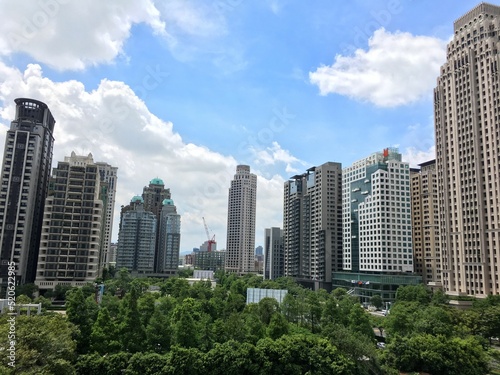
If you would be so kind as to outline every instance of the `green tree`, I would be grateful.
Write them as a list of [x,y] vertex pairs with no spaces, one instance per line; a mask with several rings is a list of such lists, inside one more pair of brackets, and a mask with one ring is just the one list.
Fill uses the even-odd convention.
[[404,337],[395,336],[387,346],[382,359],[391,366],[405,372],[426,372],[435,375],[484,375],[488,373],[488,360],[482,347],[478,341],[473,337],[469,337],[464,339],[456,337],[449,339],[443,336],[436,336],[426,334]]
[[111,353],[119,351],[121,347],[118,338],[118,328],[112,317],[111,317],[107,308],[103,306],[99,311],[97,319],[93,325],[90,337],[90,347],[92,351],[95,351],[102,355],[107,353]]
[[15,370],[11,372],[12,368],[7,365],[12,361],[8,358],[10,345],[8,316],[0,316],[0,347],[4,349],[0,351],[0,374],[23,374],[30,375],[47,374],[68,375],[75,374],[73,363],[76,357],[75,353],[76,343],[73,338],[77,331],[76,327],[63,316],[55,314],[53,315],[17,316],[15,322]]
[[286,335],[277,340],[265,339],[258,342],[257,349],[266,356],[262,361],[261,368],[262,374],[276,374],[299,375],[305,374],[326,375],[336,374],[337,375],[354,375],[355,365],[327,340],[313,335],[308,336],[300,335]]
[[380,309],[383,305],[383,301],[380,295],[376,294],[372,296],[370,300],[371,305],[372,305],[378,309]]
[[200,333],[199,324],[201,317],[199,306],[193,298],[187,298],[174,308],[171,321],[172,339],[172,343],[181,347],[188,348],[196,348],[199,344],[199,335]]
[[123,301],[122,309],[121,313],[120,338],[122,346],[128,352],[133,353],[141,351],[145,342],[146,335],[144,326],[143,326],[138,308],[138,300],[140,292],[138,286],[131,283],[130,290],[126,295]]
[[181,374],[186,375],[205,375],[209,373],[206,369],[206,355],[202,352],[195,348],[185,348],[174,346],[167,355],[167,363],[162,370],[162,375],[177,375]]
[[401,286],[397,289],[396,294],[396,302],[406,301],[407,302],[417,302],[422,306],[427,305],[431,302],[432,298],[432,291],[422,284],[417,285],[413,285]]
[[323,326],[322,336],[328,339],[333,346],[337,348],[342,353],[354,364],[355,368],[354,373],[357,375],[367,375],[384,374],[378,359],[377,350],[373,342],[373,340],[365,335],[361,335],[346,327],[335,323],[331,323],[324,327]]
[[157,353],[144,353],[136,353],[132,356],[128,362],[128,366],[125,372],[126,375],[154,375],[161,374],[163,369],[168,363],[168,357]]
[[268,327],[267,328],[267,334],[271,339],[275,340],[289,333],[289,326],[288,322],[284,316],[279,313],[275,313],[272,317]]
[[66,300],[67,294],[70,290],[75,289],[69,285],[67,285],[57,284],[53,291],[53,293],[52,297],[56,300]]
[[259,354],[254,346],[248,343],[242,343],[232,340],[221,344],[216,344],[214,348],[207,353],[206,358],[207,373],[211,375],[246,374],[257,374],[261,373],[261,367],[258,361],[259,357]]
[[38,286],[32,283],[29,283],[17,286],[15,290],[16,296],[24,295],[30,298],[30,299],[34,299],[35,297],[35,293],[37,293],[39,289]]
[[160,352],[169,351],[171,340],[170,320],[168,315],[162,311],[160,307],[157,307],[150,320],[146,329],[147,347],[148,345],[149,350]]
[[77,347],[77,353],[82,354],[87,353],[90,348],[90,338],[92,330],[92,327],[97,317],[98,307],[92,297],[85,298],[83,292],[80,288],[75,288],[68,291],[66,297],[66,314],[69,321],[77,326],[79,330],[78,334],[76,335]]
[[356,304],[352,306],[351,310],[348,315],[349,327],[352,332],[363,335],[370,339],[370,340],[374,341],[375,338],[372,326],[371,327],[370,321],[369,314],[362,308],[360,304]]
[[279,309],[279,304],[276,299],[267,297],[265,297],[260,300],[258,304],[258,310],[259,316],[262,322],[266,325],[268,325],[271,320],[272,316],[277,313],[278,313]]

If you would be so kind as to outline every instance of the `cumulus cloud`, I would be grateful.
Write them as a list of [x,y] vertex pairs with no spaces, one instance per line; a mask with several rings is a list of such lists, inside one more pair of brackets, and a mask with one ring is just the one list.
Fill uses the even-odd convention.
[[404,32],[388,32],[381,28],[370,38],[367,50],[359,49],[351,56],[337,55],[333,64],[329,66],[321,66],[314,71],[309,73],[310,82],[318,86],[322,96],[333,93],[347,96],[356,100],[367,101],[381,107],[392,107],[409,104],[418,100],[432,92],[439,69],[445,60],[446,41],[426,36],[417,36]]
[[[115,213],[114,236],[116,240],[121,205],[126,205],[134,195],[141,194],[143,188],[152,178],[160,177],[171,190],[172,197],[182,217],[182,250],[188,250],[203,243],[205,236],[202,220],[203,215],[217,237],[219,250],[225,246],[228,189],[235,172],[237,161],[232,157],[215,152],[205,147],[185,142],[175,130],[172,123],[159,118],[150,112],[144,103],[129,86],[122,82],[103,79],[95,90],[87,91],[82,83],[74,80],[55,82],[45,77],[39,65],[29,65],[24,72],[6,66],[0,62],[0,105],[1,138],[15,115],[14,98],[27,97],[41,100],[48,105],[56,120],[53,165],[62,160],[73,151],[81,155],[93,154],[95,161],[102,161],[118,167],[118,177]],[[272,225],[281,225],[279,221],[282,214],[282,179],[274,176],[269,178],[259,177],[257,217],[257,238],[263,238],[263,228]],[[3,141],[0,146],[3,150]]]
[[124,43],[128,38],[133,25],[143,23],[151,27],[155,33],[166,35],[165,24],[152,0],[112,0],[106,1],[90,0],[83,3],[75,1],[61,0],[29,0],[16,3],[8,0],[0,0],[0,6],[3,21],[0,25],[0,54],[7,55],[17,52],[26,53],[41,62],[60,70],[65,69],[79,70],[89,66],[113,61],[123,50]]
[[435,159],[435,146],[431,146],[430,148],[425,150],[419,149],[415,147],[408,147],[403,153],[403,160],[409,162],[411,167],[418,167],[419,164]]
[[298,169],[292,166],[292,164],[299,164],[303,166],[307,164],[289,153],[291,152],[287,150],[283,149],[279,143],[275,141],[273,141],[271,146],[263,149],[258,149],[254,147],[251,147],[250,150],[254,155],[254,162],[257,166],[261,165],[266,166],[274,165],[282,163],[286,164],[285,171],[288,173],[297,173]]

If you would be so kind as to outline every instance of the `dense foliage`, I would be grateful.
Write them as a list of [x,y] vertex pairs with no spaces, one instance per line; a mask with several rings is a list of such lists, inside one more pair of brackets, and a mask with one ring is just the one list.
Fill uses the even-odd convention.
[[[66,316],[51,312],[40,316],[16,317],[16,367],[14,371],[7,365],[8,325],[5,316],[0,318],[0,374],[129,374],[311,374],[373,375],[423,371],[433,374],[487,374],[489,337],[498,337],[500,317],[500,300],[493,297],[478,303],[470,310],[462,311],[448,307],[446,297],[441,293],[432,294],[424,286],[399,288],[396,302],[387,317],[372,315],[361,307],[358,300],[340,288],[328,294],[324,289],[314,292],[303,288],[288,278],[269,281],[256,276],[239,277],[218,273],[218,286],[213,289],[210,282],[198,282],[190,286],[185,278],[171,278],[166,280],[144,279],[131,279],[125,271],[117,271],[115,277],[104,281],[106,291],[98,307],[92,288],[75,288],[66,292]],[[264,298],[257,304],[246,304],[246,291],[248,287],[287,289],[288,293],[282,304],[271,298]],[[378,349],[374,329],[387,337],[386,349]],[[153,284],[159,291],[148,291]]]

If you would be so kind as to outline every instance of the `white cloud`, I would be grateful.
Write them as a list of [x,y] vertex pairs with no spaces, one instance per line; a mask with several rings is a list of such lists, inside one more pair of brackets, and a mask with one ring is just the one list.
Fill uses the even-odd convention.
[[407,148],[403,154],[403,161],[409,162],[411,167],[418,167],[419,164],[425,162],[435,159],[435,146],[431,146],[430,148],[425,150],[419,149],[415,147],[411,147]]
[[271,146],[264,149],[257,149],[254,147],[250,147],[250,151],[254,154],[254,162],[257,166],[262,165],[266,166],[279,164],[280,163],[286,163],[285,171],[288,173],[297,173],[298,169],[292,167],[292,164],[297,163],[303,166],[307,164],[290,154],[289,150],[284,150],[278,142],[273,141]]
[[[0,62],[0,114],[0,120],[5,131],[15,115],[14,98],[27,97],[41,100],[47,104],[56,120],[53,166],[73,152],[85,155],[92,151],[95,161],[103,161],[118,167],[117,194],[115,212],[114,235],[116,240],[120,206],[127,204],[134,195],[142,193],[142,189],[152,178],[160,177],[171,190],[172,197],[182,217],[182,250],[189,250],[200,245],[206,239],[201,217],[206,218],[219,243],[218,249],[225,247],[226,237],[227,194],[230,182],[234,175],[237,162],[233,157],[220,154],[201,146],[184,142],[181,136],[175,132],[173,124],[159,118],[152,114],[131,88],[122,82],[102,80],[95,90],[87,91],[82,83],[74,80],[61,82],[55,82],[43,76],[40,66],[30,64],[24,72],[6,66]],[[282,213],[282,180],[277,176],[270,178],[259,177],[257,217],[257,240],[262,239],[264,226],[281,225],[280,220]]]
[[89,0],[84,3],[75,1],[61,0],[28,0],[20,2],[14,2],[7,0],[0,0],[0,10],[2,14],[2,23],[0,23],[0,54],[7,55],[17,52],[26,53],[38,61],[60,70],[67,69],[79,70],[92,65],[111,62],[122,53],[124,44],[130,34],[131,28],[134,24],[144,23],[150,26],[154,32],[165,35],[165,24],[152,0]]
[[446,42],[437,38],[424,36],[415,36],[409,33],[398,32],[394,33],[388,32],[381,28],[370,38],[368,50],[358,49],[353,56],[347,56],[337,55],[334,63],[330,66],[321,66],[314,72],[309,73],[310,82],[318,86],[322,95],[333,93],[347,96],[358,100],[367,101],[382,107],[393,107],[414,102],[431,93],[440,67],[445,62],[445,54]]

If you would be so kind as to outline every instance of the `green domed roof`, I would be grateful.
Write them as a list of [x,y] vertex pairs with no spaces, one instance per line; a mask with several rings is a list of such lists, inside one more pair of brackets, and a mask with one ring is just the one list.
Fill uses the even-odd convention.
[[164,205],[174,205],[174,203],[172,199],[164,199],[162,203]]
[[150,184],[157,185],[164,185],[164,183],[162,179],[158,178],[155,178],[150,181]]
[[139,202],[144,203],[144,201],[142,197],[137,195],[135,196],[131,199],[131,203]]

